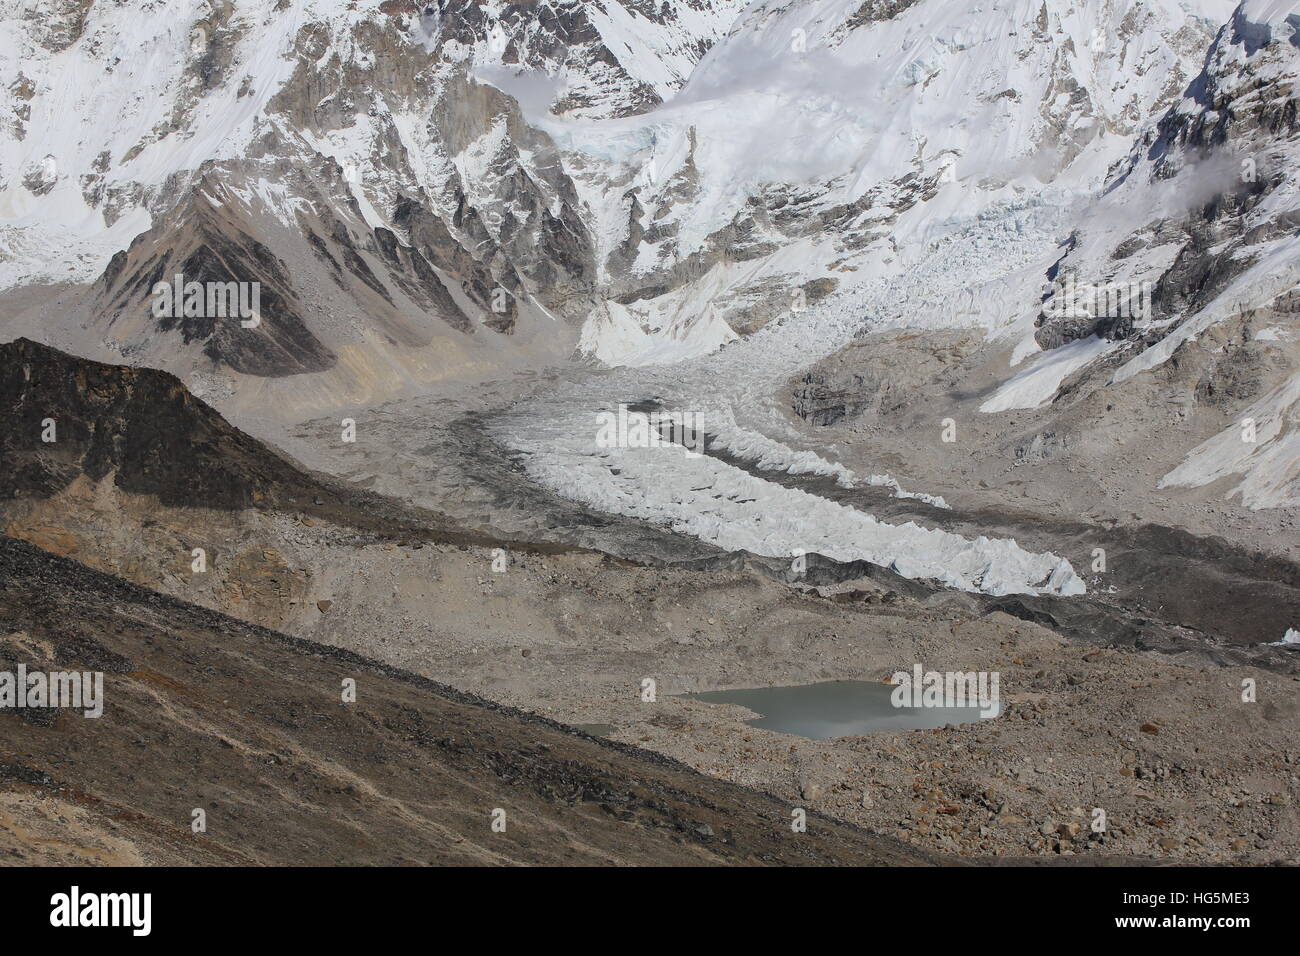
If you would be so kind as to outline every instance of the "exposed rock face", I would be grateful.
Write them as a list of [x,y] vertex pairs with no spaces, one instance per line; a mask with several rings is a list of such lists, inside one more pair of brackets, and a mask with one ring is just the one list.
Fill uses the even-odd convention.
[[816,426],[831,425],[844,418],[859,414],[866,404],[864,393],[868,392],[865,379],[860,375],[853,372],[845,382],[828,383],[822,375],[809,372],[792,391],[792,408],[797,415]]
[[592,245],[587,225],[578,213],[580,202],[573,182],[565,170],[559,151],[549,137],[526,123],[517,103],[496,88],[476,82],[458,71],[452,75],[434,108],[431,123],[443,132],[445,148],[452,154],[471,154],[476,162],[475,175],[459,174],[453,193],[457,208],[451,225],[471,240],[468,244],[509,289],[534,291],[554,308],[568,313],[570,299],[590,295],[595,276]]
[[0,444],[6,466],[0,473],[0,497],[51,496],[82,474],[96,482],[110,475],[122,490],[157,497],[161,502],[206,508],[240,508],[335,495],[261,443],[232,427],[167,372],[107,365],[75,358],[23,338],[0,346],[0,415],[5,423]]
[[[317,23],[305,24],[296,41],[300,62],[270,106],[319,139],[349,138],[349,164],[380,218],[440,269],[448,271],[483,312],[479,319],[496,332],[514,330],[520,298],[533,298],[547,311],[576,322],[592,308],[598,271],[589,213],[574,184],[572,170],[548,135],[527,119],[515,99],[473,75],[494,66],[533,71],[530,78],[544,88],[545,75],[569,77],[564,99],[548,104],[553,112],[588,118],[632,115],[656,105],[678,85],[728,21],[722,5],[712,0],[608,3],[506,4],[494,11],[477,3],[454,1],[433,4],[388,4],[380,21],[357,23],[353,35],[366,52],[366,63],[344,53],[337,32]],[[652,62],[630,55],[633,38],[649,47]],[[374,118],[365,131],[358,128],[356,113],[365,106]],[[408,132],[407,116],[419,115],[423,128]]]
[[867,24],[894,18],[915,4],[919,0],[865,0],[858,9],[846,23],[846,27],[850,29]]
[[[188,205],[112,259],[99,283],[97,310],[105,324],[141,322],[151,315],[156,332],[177,332],[184,346],[198,344],[206,357],[246,374],[275,376],[321,371],[332,366],[337,359],[307,327],[295,284],[285,263],[251,234],[248,222],[232,212],[232,193],[209,182],[208,189],[228,200],[214,202],[209,191],[193,190]],[[202,286],[202,305],[186,309],[184,289],[191,282]],[[223,290],[220,297],[206,295],[213,284]]]
[[[475,326],[467,310],[493,327],[493,320],[514,318],[514,296],[504,293],[495,304],[493,276],[452,238],[441,221],[408,200],[395,211],[393,222],[412,242],[383,226],[370,226],[346,188],[338,165],[327,160],[314,172],[276,169],[280,187],[297,195],[290,209],[265,204],[259,194],[258,177],[269,175],[267,159],[209,167],[182,204],[113,259],[94,287],[90,320],[122,344],[123,353],[184,370],[178,358],[196,345],[204,358],[247,375],[276,377],[324,371],[338,360],[330,343],[345,342],[342,319],[363,320],[390,343],[417,349],[450,330],[472,336]],[[255,284],[260,310],[254,327],[240,315],[158,315],[157,283],[174,284],[178,275],[185,282]],[[449,286],[458,286],[469,299],[458,301]],[[179,309],[175,295],[163,311]],[[510,287],[518,291],[519,281],[510,273]]]
[[886,347],[880,347],[874,339],[860,340],[813,366],[790,390],[792,411],[815,426],[826,426],[870,412],[883,419],[897,414],[915,399],[915,389],[923,383],[938,383],[957,388],[964,360],[975,351],[976,338],[964,332],[922,334],[902,333],[888,338]]
[[[642,113],[661,104],[725,30],[731,15],[724,0],[568,0],[544,5],[509,1],[493,9],[472,0],[443,0],[437,3],[416,4],[419,28],[440,46],[450,42],[465,49],[486,43],[503,64],[572,77],[567,92],[552,108],[557,113],[581,117],[619,117]],[[658,69],[645,71],[645,63],[630,49],[629,42],[646,44],[659,60]]]
[[82,35],[94,0],[50,0],[50,2],[25,2],[21,14],[23,19],[32,25],[34,35],[42,45],[53,52],[61,52],[77,41]]
[[[1253,23],[1244,5],[1219,33],[1200,75],[1187,88],[1186,95],[1134,148],[1049,278],[1054,280],[1036,338],[1045,349],[1095,334],[1119,341],[1139,333],[1151,342],[1150,321],[1174,320],[1154,334],[1157,338],[1172,333],[1181,321],[1202,311],[1282,239],[1300,231],[1300,205],[1295,201],[1296,179],[1300,61],[1296,54],[1300,17],[1280,18],[1270,24]],[[1134,323],[1130,314],[1051,315],[1067,278],[1082,282],[1132,287],[1143,281],[1151,285],[1149,314]]]

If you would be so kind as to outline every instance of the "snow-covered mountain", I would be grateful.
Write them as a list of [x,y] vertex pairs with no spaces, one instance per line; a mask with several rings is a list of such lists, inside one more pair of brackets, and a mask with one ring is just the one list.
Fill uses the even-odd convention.
[[[1285,4],[1220,0],[996,0],[786,0],[561,0],[535,5],[459,0],[357,4],[328,0],[0,0],[0,285],[85,287],[65,319],[28,314],[15,330],[72,348],[172,368],[215,398],[293,411],[383,398],[432,380],[563,358],[576,348],[610,364],[651,364],[703,354],[824,299],[906,274],[952,226],[1009,204],[1044,203],[1081,210],[1110,184],[1103,198],[1135,216],[1157,144],[1181,141],[1209,78],[1293,59]],[[173,274],[263,283],[269,299],[259,327],[155,319],[149,290]],[[1024,329],[1039,315],[1039,300],[1016,294],[900,302],[892,321]],[[1039,326],[1040,347],[1088,334]],[[1085,273],[1100,237],[1068,247]],[[1255,218],[1272,216],[1278,202],[1260,202]]]
[[[513,362],[531,364],[567,355],[597,295],[590,234],[571,177],[550,137],[526,123],[518,103],[475,74],[523,68],[547,73],[551,89],[565,91],[556,111],[579,117],[624,116],[653,107],[673,91],[727,24],[729,4],[694,0],[637,4],[556,3],[538,8],[462,2],[361,4],[267,0],[50,4],[5,0],[0,45],[0,282],[7,286],[62,283],[93,284],[76,309],[54,330],[38,315],[29,331],[89,353],[97,350],[203,378],[210,395],[241,393],[261,403],[289,389],[245,378],[320,375],[304,402],[372,399],[449,374],[473,375]],[[154,283],[187,271],[189,279],[261,282],[273,298],[259,328],[154,321],[148,308]]]
[[[1165,344],[1141,363],[1145,368],[1193,331],[1180,320],[1203,311],[1235,283],[1231,306],[1263,305],[1295,284],[1294,234],[1300,212],[1300,151],[1296,115],[1300,78],[1300,11],[1295,3],[1253,0],[1242,5],[1218,34],[1203,68],[1176,105],[1140,138],[1111,177],[1103,193],[1083,215],[1058,266],[1057,295],[1066,276],[1086,276],[1092,283],[1153,283],[1151,313],[1145,324]],[[1045,345],[1093,335],[1104,316],[1090,321],[1044,320],[1039,336]],[[1206,317],[1206,322],[1223,318],[1222,311]],[[1045,319],[1054,313],[1048,299]]]
[[[624,175],[642,174],[596,230],[605,276],[616,295],[606,315],[590,326],[584,344],[604,359],[634,362],[685,352],[707,349],[733,332],[744,334],[837,288],[850,288],[900,269],[943,222],[1053,190],[1063,202],[1100,184],[1109,165],[1126,153],[1135,134],[1175,100],[1201,64],[1205,48],[1232,6],[1227,2],[1123,4],[1029,0],[984,4],[832,0],[821,3],[755,3],[747,7],[724,42],[713,47],[679,95],[653,114],[617,124],[629,132]],[[551,135],[578,150],[608,149],[609,131],[549,122]]]
[[[1192,451],[1184,463],[1164,477],[1162,486],[1201,486],[1235,473],[1243,479],[1233,490],[1252,506],[1300,504],[1300,370],[1289,366],[1240,368],[1235,342],[1296,340],[1300,331],[1300,118],[1300,4],[1278,0],[1246,0],[1217,35],[1204,67],[1183,98],[1137,146],[1082,222],[1061,265],[1062,273],[1091,275],[1098,283],[1152,286],[1150,315],[1128,327],[1108,332],[1123,347],[1112,380],[1118,383],[1163,364],[1211,329],[1228,338],[1220,369],[1210,369],[1202,381],[1206,390],[1232,388],[1234,379],[1245,379],[1249,389],[1236,390],[1255,399],[1228,428]],[[1106,318],[1088,317],[1070,336],[1092,335]]]

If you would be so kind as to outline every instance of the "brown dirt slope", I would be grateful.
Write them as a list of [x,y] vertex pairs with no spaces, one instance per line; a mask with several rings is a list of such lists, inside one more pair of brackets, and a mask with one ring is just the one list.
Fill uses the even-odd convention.
[[[106,703],[103,716],[93,720],[71,711],[0,710],[0,861],[16,864],[895,864],[932,862],[932,856],[887,838],[810,813],[807,834],[791,832],[791,808],[771,797],[699,774],[672,760],[581,735],[558,724],[476,698],[348,652],[295,639],[166,597],[7,538],[0,538],[0,669],[102,670]],[[356,681],[357,702],[342,703],[341,686],[348,677]],[[193,810],[206,811],[206,833],[191,832]],[[492,831],[492,813],[505,810],[506,832]]]

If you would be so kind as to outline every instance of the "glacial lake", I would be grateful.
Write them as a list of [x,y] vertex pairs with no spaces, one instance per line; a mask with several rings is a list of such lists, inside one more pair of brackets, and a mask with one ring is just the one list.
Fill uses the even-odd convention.
[[817,740],[884,732],[902,732],[975,722],[982,719],[979,707],[897,708],[891,701],[892,686],[877,682],[859,681],[834,681],[805,685],[717,691],[682,695],[702,702],[740,705],[762,716],[745,722],[755,727]]

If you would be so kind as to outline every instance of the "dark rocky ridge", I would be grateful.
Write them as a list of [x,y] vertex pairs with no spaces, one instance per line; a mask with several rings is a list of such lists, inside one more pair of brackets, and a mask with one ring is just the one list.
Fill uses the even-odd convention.
[[[443,516],[349,486],[330,476],[312,473],[274,449],[238,430],[165,371],[95,363],[22,338],[0,347],[0,498],[50,498],[84,475],[95,483],[109,476],[123,492],[156,497],[161,504],[183,507],[234,510],[251,508],[314,516],[363,533],[462,543],[493,540],[483,534],[460,528]],[[54,418],[57,441],[42,442],[43,420]]]
[[[6,467],[0,471],[0,497],[51,496],[83,473],[96,482],[112,472],[117,486],[131,492],[157,496],[163,503],[211,508],[241,508],[286,502],[331,493],[323,484],[310,479],[271,449],[234,428],[206,404],[192,396],[178,379],[164,371],[107,365],[74,357],[23,338],[0,346],[0,414],[6,423],[0,442]],[[42,441],[44,419],[55,422],[55,442]]]

